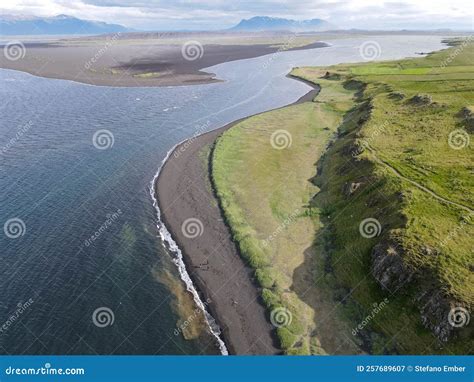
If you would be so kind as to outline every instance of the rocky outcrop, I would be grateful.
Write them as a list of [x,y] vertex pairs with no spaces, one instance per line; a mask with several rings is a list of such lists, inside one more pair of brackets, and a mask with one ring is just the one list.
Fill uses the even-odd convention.
[[389,98],[394,100],[399,101],[405,98],[405,94],[401,92],[395,91],[397,92],[390,92],[389,96],[388,96]]
[[336,73],[332,73],[328,71],[326,71],[326,72],[322,78],[324,79],[333,80],[339,81],[341,79],[341,75],[340,75]]
[[459,114],[461,121],[462,124],[470,134],[474,133],[474,107],[470,106],[472,107],[464,107]]
[[420,308],[421,318],[423,325],[432,331],[440,341],[446,342],[455,335],[456,331],[461,329],[469,324],[469,310],[465,305],[449,297],[439,290],[433,288],[431,289],[428,288],[417,294],[415,298]]
[[409,102],[414,105],[417,106],[422,106],[429,105],[432,103],[432,99],[431,95],[422,94],[418,94],[410,98]]
[[[465,303],[457,301],[442,291],[440,287],[427,278],[423,271],[415,273],[409,270],[403,260],[404,249],[393,237],[379,243],[372,249],[372,274],[383,289],[393,293],[398,291],[413,281],[417,286],[415,290],[419,291],[414,295],[414,300],[420,311],[421,321],[424,326],[431,331],[441,341],[446,342],[460,330],[469,324],[470,317],[469,308]],[[420,250],[424,256],[438,256],[439,252],[433,248],[424,246]]]
[[392,293],[397,291],[411,281],[414,273],[407,269],[403,261],[403,248],[394,240],[385,240],[374,246],[372,253],[372,266],[371,268],[372,274],[382,288]]

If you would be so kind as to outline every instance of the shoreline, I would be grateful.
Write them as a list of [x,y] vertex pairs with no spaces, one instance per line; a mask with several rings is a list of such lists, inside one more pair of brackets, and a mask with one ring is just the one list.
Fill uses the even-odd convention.
[[[213,189],[210,178],[209,158],[202,164],[202,150],[207,147],[210,151],[218,135],[246,119],[270,110],[239,119],[217,129],[183,141],[170,150],[153,180],[157,211],[160,225],[171,235],[172,241],[176,243],[177,255],[182,255],[182,262],[201,302],[198,306],[203,308],[202,301],[211,301],[207,305],[211,317],[206,317],[213,333],[218,339],[222,337],[231,354],[274,354],[281,353],[274,331],[268,320],[266,310],[261,300],[259,288],[254,280],[253,271],[242,259],[234,242]],[[201,220],[202,235],[191,240],[182,233],[182,223],[191,212]],[[319,91],[319,87],[311,83],[303,81],[313,88],[295,102],[272,110],[275,110],[295,104],[312,101]],[[213,328],[212,322],[217,322],[221,330]],[[215,253],[216,249],[222,251],[217,257]],[[301,79],[286,75],[290,78],[301,81]],[[234,282],[235,287],[227,284]],[[239,271],[234,272],[237,266]]]
[[177,256],[171,260],[177,265],[181,280],[186,284],[186,290],[193,295],[193,300],[203,313],[211,333],[216,339],[220,351],[222,355],[228,355],[229,353],[224,341],[220,338],[221,334],[220,329],[212,315],[207,311],[205,303],[203,302],[188,273],[184,262],[182,253],[178,246],[171,236],[171,234],[162,220],[162,216],[157,197],[156,187],[158,178],[165,163],[176,148],[187,140],[178,144],[169,150],[166,156],[163,160],[160,167],[151,182],[150,195],[153,201],[153,205],[157,213],[158,220],[157,223],[157,228],[163,243],[167,245],[169,250]]

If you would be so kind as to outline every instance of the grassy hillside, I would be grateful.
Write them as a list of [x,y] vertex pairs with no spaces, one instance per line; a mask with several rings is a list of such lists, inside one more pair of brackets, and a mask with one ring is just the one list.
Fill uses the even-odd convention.
[[[333,352],[335,344],[349,353],[354,350],[354,343],[370,353],[460,354],[473,352],[472,324],[466,325],[474,301],[473,208],[473,155],[472,146],[474,91],[474,48],[471,42],[458,41],[456,47],[421,58],[390,62],[335,66],[330,68],[296,68],[293,74],[321,85],[322,91],[316,103],[295,106],[252,118],[227,131],[217,142],[213,155],[214,181],[224,211],[242,253],[256,270],[264,298],[271,311],[282,305],[292,313],[292,324],[278,329],[282,345],[289,352],[317,352],[318,338],[327,352]],[[272,132],[283,129],[290,132],[293,139],[289,149],[275,150],[269,143]],[[336,328],[353,328],[345,342],[333,340]],[[322,159],[323,150],[335,130],[338,134]],[[324,324],[331,316],[337,324],[332,328]],[[320,316],[330,305],[332,313]],[[335,318],[345,317],[345,326]],[[314,178],[316,161],[318,170]]]

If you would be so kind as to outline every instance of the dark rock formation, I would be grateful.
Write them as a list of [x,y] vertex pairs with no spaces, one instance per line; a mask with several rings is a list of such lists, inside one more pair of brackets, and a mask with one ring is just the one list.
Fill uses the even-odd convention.
[[439,340],[446,342],[453,336],[458,328],[460,329],[468,324],[469,316],[468,310],[463,304],[456,301],[451,298],[438,289],[428,289],[422,291],[415,296],[416,301],[419,306],[423,325],[434,333]]
[[401,92],[392,92],[389,94],[389,98],[397,101],[401,100],[405,98],[405,94],[404,94]]
[[462,120],[461,122],[462,124],[470,134],[474,133],[474,115],[473,108],[471,107],[464,107],[461,111],[459,115]]
[[383,289],[387,290],[393,293],[397,291],[412,280],[413,276],[413,272],[407,269],[403,261],[403,250],[402,246],[392,240],[385,240],[374,246],[372,253],[372,273],[374,277]]
[[[468,325],[470,318],[469,307],[464,303],[457,301],[446,293],[435,283],[427,278],[425,273],[421,270],[417,272],[410,271],[403,261],[403,247],[394,239],[388,239],[376,245],[372,251],[372,273],[374,277],[384,290],[395,293],[411,282],[416,282],[416,293],[413,298],[420,311],[421,321],[424,326],[431,331],[440,341],[445,342],[455,336],[457,332]],[[439,251],[430,247],[424,246],[419,251],[426,256],[439,256]]]
[[421,106],[430,105],[432,102],[432,97],[429,95],[422,94],[418,94],[414,96],[408,101],[412,104],[416,106]]

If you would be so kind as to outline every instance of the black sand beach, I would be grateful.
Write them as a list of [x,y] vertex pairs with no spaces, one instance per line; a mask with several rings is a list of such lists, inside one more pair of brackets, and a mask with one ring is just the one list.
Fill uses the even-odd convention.
[[[184,259],[190,275],[203,297],[210,300],[209,309],[223,331],[223,337],[231,354],[275,354],[280,352],[273,336],[273,328],[267,319],[265,309],[260,301],[259,292],[253,277],[253,272],[244,262],[240,256],[224,221],[211,185],[208,160],[204,153],[208,153],[217,137],[223,132],[242,120],[238,120],[221,128],[184,142],[175,149],[163,166],[156,184],[157,198],[161,211],[162,219],[183,253]],[[190,218],[198,219],[202,224],[202,235],[191,239],[185,235],[182,228],[183,223]],[[319,90],[313,89],[295,103],[312,101]]]

